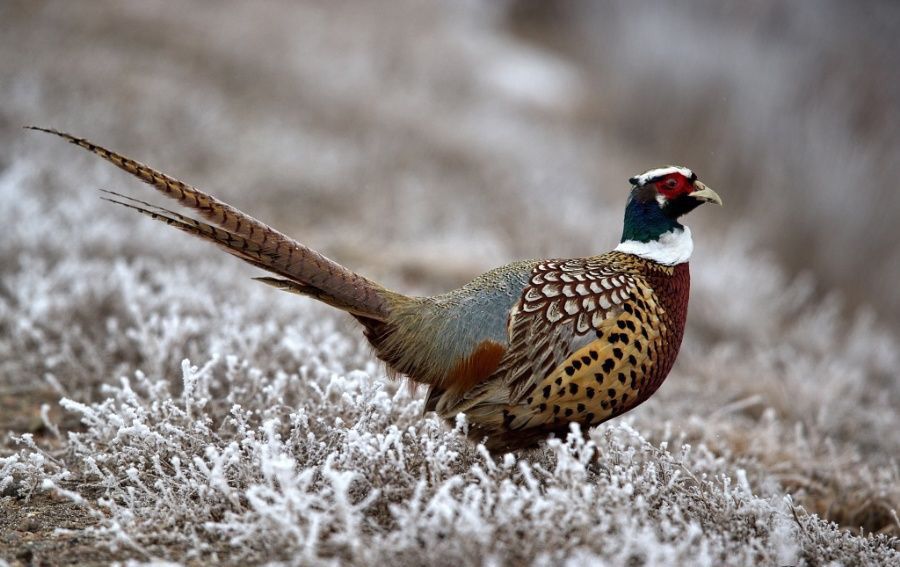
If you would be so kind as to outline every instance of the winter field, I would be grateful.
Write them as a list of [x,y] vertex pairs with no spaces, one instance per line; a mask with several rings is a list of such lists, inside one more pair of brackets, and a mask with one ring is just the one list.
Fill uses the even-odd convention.
[[[900,240],[898,47],[883,40],[900,32],[900,12],[892,3],[694,3],[680,12],[661,2],[339,2],[98,2],[0,2],[0,477],[0,565],[210,564],[357,565],[900,565],[900,293]],[[608,250],[617,243],[629,176],[664,162],[685,163],[724,197],[725,209],[702,209],[689,218],[695,239],[690,317],[679,360],[659,393],[625,417],[536,451],[496,458],[464,440],[465,419],[452,430],[423,410],[423,394],[387,378],[350,316],[251,281],[256,271],[212,247],[98,198],[101,187],[163,204],[148,187],[63,141],[19,128],[27,123],[63,129],[134,157],[219,196],[367,276],[408,294],[441,292],[514,258],[580,256]],[[664,40],[673,28],[684,41]]]

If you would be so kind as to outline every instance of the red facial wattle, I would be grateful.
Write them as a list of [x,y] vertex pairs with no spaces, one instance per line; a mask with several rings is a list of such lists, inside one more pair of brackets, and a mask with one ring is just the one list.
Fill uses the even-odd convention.
[[692,184],[689,180],[679,173],[673,173],[663,177],[654,183],[659,194],[663,195],[666,199],[671,200],[683,195],[691,193],[693,189]]

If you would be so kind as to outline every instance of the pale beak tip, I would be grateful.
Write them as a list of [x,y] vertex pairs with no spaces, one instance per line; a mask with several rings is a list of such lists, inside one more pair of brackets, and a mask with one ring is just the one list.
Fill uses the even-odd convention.
[[696,199],[706,202],[710,202],[723,206],[722,198],[714,191],[699,181],[695,181],[694,184],[697,190],[689,194]]

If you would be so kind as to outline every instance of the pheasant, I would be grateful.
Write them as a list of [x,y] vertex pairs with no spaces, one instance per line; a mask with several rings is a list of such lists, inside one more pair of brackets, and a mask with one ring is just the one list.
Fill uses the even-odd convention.
[[344,267],[218,199],[147,166],[81,138],[51,129],[28,127],[56,135],[103,158],[194,211],[206,222],[109,191],[104,198],[215,244],[231,254],[278,277],[254,278],[279,289],[311,297],[349,313],[362,325],[364,335],[392,375],[401,375],[428,387],[425,408],[450,422],[460,413],[466,414],[469,437],[496,453],[535,447],[551,435],[564,436],[574,421],[585,430],[637,407],[657,390],[673,366],[683,338],[690,283],[688,263],[693,247],[690,229],[678,220],[704,202],[722,204],[720,197],[685,166],[655,168],[629,179],[631,185],[620,244],[611,252],[586,258],[519,261],[487,272],[457,290],[430,297],[410,297],[388,289]]

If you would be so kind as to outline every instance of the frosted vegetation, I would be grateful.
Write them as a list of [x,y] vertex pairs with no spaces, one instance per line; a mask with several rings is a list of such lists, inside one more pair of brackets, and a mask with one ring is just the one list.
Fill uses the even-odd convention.
[[[386,378],[349,316],[249,281],[254,272],[215,249],[97,199],[99,186],[146,197],[149,189],[53,139],[8,128],[0,136],[8,149],[0,158],[0,563],[25,561],[24,548],[45,559],[86,547],[110,560],[309,564],[761,565],[894,564],[900,561],[900,430],[897,331],[865,301],[847,309],[848,290],[814,272],[796,277],[768,251],[750,212],[715,226],[710,212],[697,213],[690,322],[679,361],[663,388],[641,408],[582,437],[551,441],[544,449],[495,458],[464,440],[465,419],[450,428],[423,410],[422,394]],[[513,39],[495,12],[470,6],[450,14],[414,1],[403,18],[297,5],[249,18],[240,4],[227,11],[161,15],[139,3],[106,16],[123,29],[104,30],[83,7],[5,14],[21,26],[0,30],[1,48],[15,54],[26,17],[42,24],[29,30],[34,65],[0,62],[3,124],[35,122],[84,134],[195,183],[397,289],[422,293],[445,289],[501,262],[528,256],[583,254],[610,249],[618,237],[625,179],[642,167],[640,153],[570,123],[580,107],[574,96],[590,82],[574,64]],[[65,509],[65,519],[29,530],[22,512]],[[83,55],[73,69],[52,56],[67,47]],[[711,176],[699,174],[729,200],[726,178]],[[22,534],[42,532],[41,548]],[[264,55],[287,49],[285,62]]]

